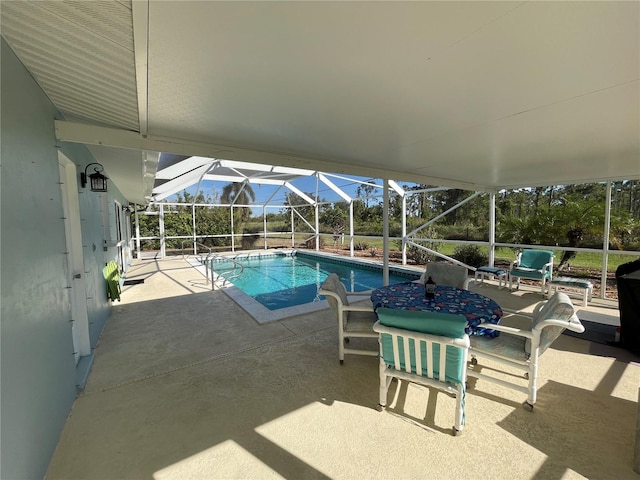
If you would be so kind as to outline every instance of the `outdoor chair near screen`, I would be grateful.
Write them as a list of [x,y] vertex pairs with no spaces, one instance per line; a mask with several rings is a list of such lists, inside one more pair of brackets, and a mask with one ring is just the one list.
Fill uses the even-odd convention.
[[337,274],[331,273],[318,290],[318,294],[326,296],[327,300],[337,319],[338,325],[338,348],[340,365],[344,363],[344,354],[351,354],[375,356],[379,353],[375,350],[348,348],[344,344],[349,342],[350,337],[357,338],[377,338],[378,334],[373,329],[373,325],[378,320],[371,304],[350,305],[348,296],[361,296],[363,300],[370,297],[371,291],[348,293],[344,285],[340,280]]
[[425,283],[430,276],[437,285],[442,285],[454,287],[467,290],[470,279],[468,276],[468,271],[466,267],[459,265],[441,262],[429,262],[426,266],[425,270],[420,279],[420,283]]
[[456,400],[454,425],[452,431],[454,436],[463,431],[465,420],[465,402],[467,362],[469,346],[469,337],[464,330],[467,322],[465,316],[442,313],[382,308],[377,308],[378,320],[373,328],[379,335],[380,352],[379,357],[379,410],[383,410],[387,405],[388,390],[393,378],[435,388],[455,396]]
[[509,289],[513,290],[513,281],[515,277],[517,283],[516,290],[520,288],[520,279],[524,278],[541,281],[541,294],[546,297],[546,290],[548,282],[552,280],[553,270],[553,263],[554,253],[546,250],[538,250],[526,249],[519,253],[515,261],[511,263],[509,271]]
[[[531,411],[537,399],[537,382],[540,357],[562,333],[566,329],[579,333],[585,330],[577,316],[570,298],[562,292],[557,292],[547,301],[540,302],[534,307],[529,328],[516,328],[501,324],[491,324],[491,328],[499,331],[501,336],[494,338],[476,336],[471,338],[470,356],[472,368],[468,370],[467,376],[495,383],[528,394],[523,406]],[[494,363],[507,368],[505,374],[515,369],[523,372],[523,380],[517,383],[501,379],[493,375],[482,373],[480,362],[490,361],[488,371],[499,372]]]

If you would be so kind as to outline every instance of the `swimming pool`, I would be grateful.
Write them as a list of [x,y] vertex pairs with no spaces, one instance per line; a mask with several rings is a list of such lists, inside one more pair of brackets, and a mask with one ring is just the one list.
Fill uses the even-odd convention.
[[[321,308],[327,307],[323,297],[317,294],[318,289],[330,273],[336,273],[350,292],[358,292],[381,287],[383,283],[381,265],[359,262],[349,259],[296,251],[284,251],[272,253],[240,254],[231,257],[243,264],[244,270],[241,276],[232,279],[233,286],[272,313],[266,317],[280,316],[275,311],[289,310],[293,307],[322,302]],[[390,269],[389,284],[411,281],[419,278],[420,272],[396,267]],[[231,262],[218,257],[214,263],[214,273],[223,272],[232,266]],[[247,298],[238,303],[246,310]]]

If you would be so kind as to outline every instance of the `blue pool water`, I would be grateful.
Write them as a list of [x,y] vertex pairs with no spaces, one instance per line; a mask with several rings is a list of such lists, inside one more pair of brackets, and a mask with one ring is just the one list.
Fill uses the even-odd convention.
[[[243,264],[244,270],[242,275],[230,281],[235,286],[270,310],[274,310],[324,300],[324,297],[317,294],[318,289],[330,273],[336,273],[349,291],[356,292],[377,288],[383,285],[382,271],[380,267],[329,259],[298,253],[292,255],[286,254],[251,256],[235,259]],[[390,272],[389,279],[390,284],[412,281],[418,278],[420,274]],[[218,260],[214,264],[214,271],[218,273],[232,268],[231,262]]]

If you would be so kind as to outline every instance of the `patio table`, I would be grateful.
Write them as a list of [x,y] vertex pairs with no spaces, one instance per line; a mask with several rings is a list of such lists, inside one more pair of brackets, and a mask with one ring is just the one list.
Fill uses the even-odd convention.
[[415,282],[408,282],[383,287],[373,290],[370,298],[375,309],[382,307],[400,309],[433,311],[454,314],[463,314],[467,319],[468,325],[465,330],[469,335],[496,337],[500,334],[497,331],[477,326],[483,322],[498,324],[503,314],[502,309],[494,300],[474,292],[454,287],[437,285],[434,299],[425,298],[425,285]]

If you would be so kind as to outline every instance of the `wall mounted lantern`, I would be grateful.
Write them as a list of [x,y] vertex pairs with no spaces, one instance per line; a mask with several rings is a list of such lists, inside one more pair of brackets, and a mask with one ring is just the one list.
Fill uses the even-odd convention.
[[87,170],[90,166],[95,165],[94,169],[94,173],[88,175],[91,191],[98,192],[107,192],[107,181],[108,177],[102,175],[103,167],[100,163],[91,163],[86,166],[85,171],[80,173],[81,181],[81,186],[85,189],[87,182]]

